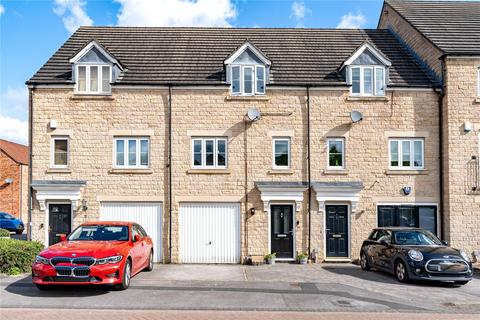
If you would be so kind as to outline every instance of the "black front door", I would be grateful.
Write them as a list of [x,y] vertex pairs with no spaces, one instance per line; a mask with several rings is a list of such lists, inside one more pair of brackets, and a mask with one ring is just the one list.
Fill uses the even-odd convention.
[[71,231],[71,204],[49,204],[49,246],[59,242],[59,238],[60,234],[64,234],[68,235]]
[[271,205],[271,252],[276,254],[276,258],[293,258],[294,236],[293,209],[293,205]]
[[348,257],[348,205],[326,205],[326,257]]

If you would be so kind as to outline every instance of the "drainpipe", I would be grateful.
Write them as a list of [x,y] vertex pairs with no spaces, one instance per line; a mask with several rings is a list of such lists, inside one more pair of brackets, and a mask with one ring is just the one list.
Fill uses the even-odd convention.
[[311,173],[310,140],[310,88],[307,84],[306,88],[307,90],[307,102],[306,100],[307,108],[307,159],[308,181],[308,255],[311,259],[311,200],[312,194],[311,189]]
[[439,144],[440,162],[439,166],[440,174],[440,196],[439,198],[440,202],[439,206],[441,211],[440,217],[441,233],[441,238],[445,239],[446,234],[444,225],[445,221],[444,213],[445,215],[444,206],[444,171],[444,159],[443,136],[443,99],[445,95],[445,55],[441,59],[441,67],[442,73],[441,77],[442,83],[441,89],[438,93],[439,120]]
[[32,127],[33,120],[33,116],[32,118],[33,112],[33,87],[29,87],[29,103],[28,101],[29,107],[29,130],[28,134],[29,136],[28,145],[29,153],[28,176],[28,217],[27,236],[27,240],[32,241],[32,229],[31,231],[32,225],[32,190],[31,186],[32,180],[32,164],[33,166],[32,157],[32,147],[33,125]]
[[169,193],[169,201],[168,199],[169,205],[169,263],[172,263],[172,101],[172,86],[170,83],[168,86],[168,129],[168,163],[169,187],[168,185]]

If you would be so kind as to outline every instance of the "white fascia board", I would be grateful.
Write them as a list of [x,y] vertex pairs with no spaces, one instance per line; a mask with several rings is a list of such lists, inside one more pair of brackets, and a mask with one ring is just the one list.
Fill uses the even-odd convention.
[[118,60],[113,57],[106,51],[97,43],[93,40],[88,44],[78,53],[72,58],[68,61],[71,63],[75,63],[79,60],[94,47],[113,64],[116,64],[122,71],[123,69],[121,65],[118,61]]
[[381,54],[378,50],[368,43],[365,43],[348,59],[343,63],[341,69],[345,66],[351,65],[364,51],[368,49],[383,65],[387,66],[391,66],[391,62]]
[[228,58],[224,61],[224,64],[227,65],[233,63],[246,49],[250,49],[264,64],[269,66],[271,65],[271,61],[266,58],[261,52],[257,50],[254,46],[247,42],[245,42],[241,47]]

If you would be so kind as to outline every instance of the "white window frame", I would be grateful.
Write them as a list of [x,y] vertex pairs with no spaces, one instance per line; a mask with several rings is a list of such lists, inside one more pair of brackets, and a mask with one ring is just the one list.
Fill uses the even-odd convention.
[[478,67],[477,70],[477,97],[480,97],[480,67]]
[[[389,170],[425,170],[425,138],[389,138],[388,143],[388,166]],[[422,146],[422,166],[414,166],[414,142],[420,141]],[[403,166],[403,149],[402,141],[410,141],[410,166]],[[393,141],[397,141],[398,145],[398,166],[392,166],[391,163],[392,162],[391,143]]]
[[[353,96],[364,96],[368,97],[377,96],[382,97],[386,95],[386,72],[385,67],[381,66],[369,65],[351,65],[349,72],[349,80],[351,85],[350,88],[350,94]],[[367,69],[372,69],[372,93],[365,93],[364,70]],[[360,69],[360,93],[353,93],[353,69],[358,68]],[[376,69],[383,69],[383,94],[376,94],[377,89],[376,86]]]
[[[231,75],[230,94],[233,96],[253,96],[257,95],[261,96],[265,95],[266,91],[266,82],[267,84],[266,75],[266,68],[264,65],[254,64],[245,64],[247,65],[239,64],[232,64],[230,68]],[[244,69],[252,69],[252,93],[245,93],[244,82]],[[240,85],[239,92],[233,92],[233,67],[239,67],[240,71]],[[261,68],[263,72],[264,86],[263,92],[257,91],[257,68]]]
[[[68,168],[70,163],[70,138],[67,136],[53,136],[51,137],[50,156],[50,167],[53,168]],[[55,164],[55,141],[57,141],[58,140],[66,140],[67,142],[67,161],[66,165],[61,165]]]
[[[102,91],[102,87],[103,77],[102,67],[109,67],[109,83],[113,82],[112,81],[112,66],[108,64],[101,64],[83,63],[79,63],[75,65],[75,78],[76,82],[75,87],[75,94],[100,95],[107,95],[111,94],[111,85],[108,91]],[[91,67],[97,67],[99,71],[98,72],[98,91],[91,91],[90,84],[90,71]],[[79,83],[78,79],[79,75],[79,70],[78,72],[79,66],[86,67],[86,91],[79,91],[78,87]]]
[[[191,137],[191,167],[194,169],[226,169],[228,166],[228,137]],[[213,149],[214,157],[214,161],[213,165],[206,165],[206,150],[205,146],[208,139],[214,141],[214,151]],[[194,141],[201,141],[202,145],[201,153],[202,161],[202,165],[195,165],[194,160]],[[218,141],[224,141],[225,145],[225,165],[218,165]]]
[[[147,137],[127,137],[123,136],[121,137],[114,137],[113,152],[113,168],[118,169],[146,169],[150,168],[151,158],[151,144],[150,137],[146,136]],[[136,140],[136,160],[135,165],[128,165],[128,140]],[[117,140],[124,140],[124,165],[117,165]],[[148,140],[148,165],[141,165],[141,140]]]
[[[291,138],[289,137],[276,137],[272,139],[272,168],[276,170],[287,170],[291,168]],[[278,141],[287,141],[288,147],[287,151],[288,150],[287,154],[288,158],[288,165],[286,166],[277,166],[275,162],[275,154],[276,156],[275,143]]]
[[[327,138],[327,169],[332,170],[344,170],[345,168],[345,138],[341,138],[334,137],[330,138]],[[330,166],[329,160],[330,156],[330,142],[338,142],[338,141],[342,143],[342,147],[341,151],[342,155],[342,166]]]

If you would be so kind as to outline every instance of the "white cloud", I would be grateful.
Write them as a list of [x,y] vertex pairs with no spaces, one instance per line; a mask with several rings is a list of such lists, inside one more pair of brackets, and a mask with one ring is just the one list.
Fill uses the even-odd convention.
[[337,28],[344,29],[356,29],[360,28],[366,23],[366,19],[364,15],[360,13],[356,15],[353,14],[353,13],[349,13],[343,16],[342,16],[341,20],[337,26]]
[[65,28],[71,33],[75,32],[78,27],[83,26],[90,26],[93,24],[93,20],[87,15],[85,8],[86,3],[82,0],[54,0],[55,5],[53,9],[54,13],[60,17],[61,17]]
[[0,138],[3,139],[23,144],[28,144],[28,125],[27,121],[23,121],[18,119],[6,116],[0,115]]
[[5,11],[5,9],[3,5],[1,3],[0,5],[0,17]]
[[159,1],[141,0],[114,0],[122,5],[117,15],[118,21],[118,25],[123,26],[230,26],[230,21],[236,17],[236,10],[231,0],[163,0]]
[[311,13],[311,10],[307,8],[303,2],[295,1],[292,3],[291,10],[291,16],[289,17],[293,17],[297,22],[296,27],[304,27],[303,20],[307,14]]
[[0,105],[4,114],[8,109],[9,113],[22,113],[26,114],[28,107],[28,90],[26,86],[14,88],[9,88],[1,94],[0,101]]

